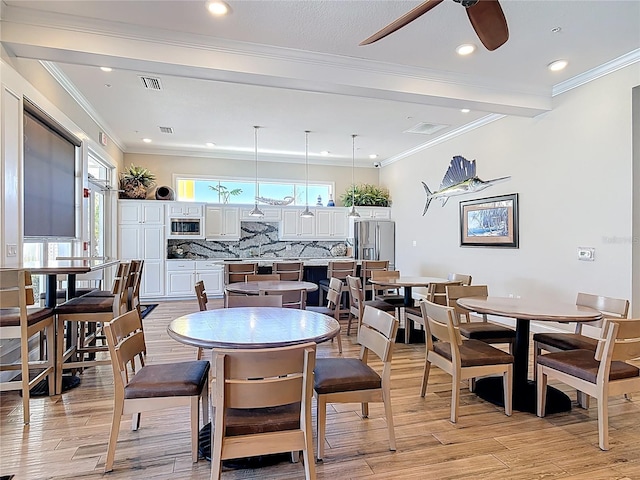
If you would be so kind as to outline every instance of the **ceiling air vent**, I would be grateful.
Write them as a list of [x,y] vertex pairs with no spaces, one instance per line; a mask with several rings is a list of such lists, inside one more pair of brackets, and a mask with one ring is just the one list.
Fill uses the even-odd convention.
[[161,83],[159,78],[144,76],[139,76],[144,87],[144,88],[158,91],[162,90],[162,88]]
[[438,124],[434,124],[423,122],[421,122],[404,131],[403,133],[410,133],[428,135],[435,133],[449,126],[450,125]]
[[174,132],[172,127],[165,127],[159,126],[159,129],[161,133],[168,134],[173,134]]

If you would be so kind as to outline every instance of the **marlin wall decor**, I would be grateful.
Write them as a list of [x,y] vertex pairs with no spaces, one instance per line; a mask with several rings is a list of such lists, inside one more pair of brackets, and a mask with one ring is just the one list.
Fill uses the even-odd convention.
[[510,179],[510,176],[484,181],[476,176],[476,160],[470,161],[461,156],[454,156],[438,190],[434,192],[431,191],[424,181],[422,182],[427,196],[425,205],[422,216],[426,213],[432,200],[437,198],[442,201],[442,206],[444,206],[450,197],[480,191],[485,189],[499,182]]

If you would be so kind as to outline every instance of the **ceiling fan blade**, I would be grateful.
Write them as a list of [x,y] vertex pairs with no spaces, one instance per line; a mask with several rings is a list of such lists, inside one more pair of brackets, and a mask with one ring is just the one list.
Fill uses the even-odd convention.
[[444,0],[427,0],[382,29],[361,42],[360,46],[371,44],[385,37],[413,21],[433,8]]
[[502,9],[497,0],[480,0],[474,5],[466,9],[470,21],[480,40],[488,50],[493,51],[505,43],[509,37],[508,26]]

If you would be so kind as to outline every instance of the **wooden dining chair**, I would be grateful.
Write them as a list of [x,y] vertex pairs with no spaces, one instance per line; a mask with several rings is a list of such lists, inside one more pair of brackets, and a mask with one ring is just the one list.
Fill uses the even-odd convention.
[[258,270],[258,262],[229,262],[225,264],[225,285],[231,283],[244,282],[246,275],[252,275],[257,274]]
[[[343,286],[346,286],[346,280],[347,276],[355,276],[357,269],[357,263],[355,260],[351,261],[329,261],[327,268],[327,279],[321,279],[318,283],[320,292],[319,299],[319,305],[323,305],[325,301],[324,295],[328,292],[330,279],[335,278],[339,279],[343,282]],[[344,292],[340,304],[340,314],[347,314],[349,310],[346,303],[347,301],[346,296]]]
[[205,286],[204,281],[200,280],[194,285],[194,289],[196,294],[196,298],[198,302],[199,310],[202,311],[206,311],[207,309],[208,299]]
[[291,281],[302,281],[304,272],[304,264],[302,261],[298,261],[294,262],[290,261],[288,262],[274,262],[272,268],[272,273],[280,275],[280,280]]
[[[392,358],[399,322],[393,315],[370,306],[365,306],[362,321],[358,330],[358,342],[361,346],[359,358],[317,358],[314,373],[314,393],[317,403],[317,458],[321,461],[324,457],[326,422],[326,403],[353,403],[357,402],[362,404],[362,418],[368,418],[368,402],[383,402],[389,438],[389,449],[395,452],[396,446],[390,392]],[[370,351],[376,355],[383,365],[382,376],[368,365]]]
[[350,335],[352,321],[355,319],[358,323],[357,331],[359,331],[359,327],[363,316],[365,307],[368,306],[387,312],[396,312],[396,306],[381,300],[364,300],[364,291],[359,277],[351,276],[347,276],[347,285],[349,293],[349,314],[347,324],[347,336]]
[[[341,280],[332,277],[329,284],[329,290],[326,296],[327,298],[327,306],[307,306],[305,309],[318,313],[334,317],[340,325],[340,314],[339,305],[341,297],[343,285]],[[342,347],[341,332],[339,332],[337,336],[337,341],[339,353],[342,354]]]
[[599,445],[601,450],[609,450],[608,415],[608,398],[611,396],[640,391],[640,369],[627,361],[640,358],[640,319],[629,320],[625,319],[607,319],[603,325],[604,341],[599,342],[595,353],[589,349],[568,350],[539,355],[537,359],[537,416],[545,416],[547,383],[549,379],[558,380],[584,393],[597,399],[597,410]]
[[[48,381],[49,394],[53,395],[55,391],[55,331],[54,312],[52,308],[40,307],[32,307],[35,302],[31,275],[27,270],[17,269],[0,269],[0,337],[3,342],[12,339],[19,339],[19,364],[7,360],[0,364],[0,372],[10,371],[19,372],[21,376],[2,382],[0,391],[20,390],[22,396],[23,416],[24,425],[30,424],[30,389],[44,379]],[[44,332],[45,348],[39,352],[41,360],[30,359],[29,350],[29,339],[40,332]]]
[[313,452],[311,407],[313,386],[313,373],[316,347],[313,342],[300,345],[263,349],[216,349],[215,370],[216,380],[213,395],[215,414],[211,432],[211,480],[218,480],[221,476],[221,465],[223,460],[285,452],[302,451],[306,480],[316,479]]
[[[426,300],[438,304],[447,305],[446,298],[446,288],[449,286],[461,286],[463,281],[448,281],[446,282],[433,282],[428,285],[427,288]],[[423,312],[420,304],[413,306],[408,306],[404,308],[405,338],[405,342],[408,343],[411,329],[409,322],[413,322],[415,329],[415,325],[421,325],[424,329],[425,325],[425,320],[423,317]]]
[[262,296],[269,295],[280,296],[282,300],[282,307],[285,308],[306,309],[306,304],[307,292],[305,288],[298,289],[289,289],[285,290],[279,289],[259,289],[259,295]]
[[[392,288],[379,285],[373,285],[374,299],[384,301],[400,307],[404,306],[404,295],[400,293],[400,287]],[[371,278],[374,280],[381,280],[396,279],[400,278],[400,271],[396,270],[376,270],[371,272]]]
[[375,298],[375,285],[368,282],[372,277],[373,272],[389,270],[389,260],[362,260],[360,267],[360,277],[365,293],[365,299],[367,300]]
[[112,471],[122,415],[132,414],[132,430],[136,431],[140,426],[140,414],[161,409],[190,406],[191,424],[191,444],[192,462],[198,462],[199,404],[202,405],[203,423],[208,423],[208,397],[209,393],[208,382],[210,362],[202,360],[146,365],[144,353],[146,349],[140,316],[135,308],[105,324],[104,328],[111,359],[111,363],[114,377],[114,408],[104,471]]
[[462,282],[462,285],[467,286],[471,285],[472,280],[472,276],[468,274],[453,273],[449,273],[447,277],[448,282],[449,281],[458,281]]
[[246,282],[263,281],[280,281],[281,279],[280,275],[278,274],[248,274],[244,277]]
[[[423,398],[426,394],[431,365],[435,365],[452,376],[451,422],[456,424],[459,414],[460,381],[493,374],[502,374],[503,380],[505,415],[512,416],[513,356],[486,343],[478,340],[463,340],[455,321],[455,309],[425,300],[421,300],[420,305],[425,323],[426,331],[425,340],[426,352],[423,378],[420,394]],[[438,339],[434,343],[433,338]]]

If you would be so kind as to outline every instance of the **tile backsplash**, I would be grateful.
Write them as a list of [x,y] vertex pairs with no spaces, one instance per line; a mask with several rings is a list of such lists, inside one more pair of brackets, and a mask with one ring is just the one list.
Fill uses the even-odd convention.
[[208,241],[204,240],[168,239],[167,258],[208,259],[263,258],[316,258],[344,256],[346,252],[347,242],[343,241],[283,241],[279,239],[278,230],[279,224],[275,222],[241,222],[241,236],[239,241]]

